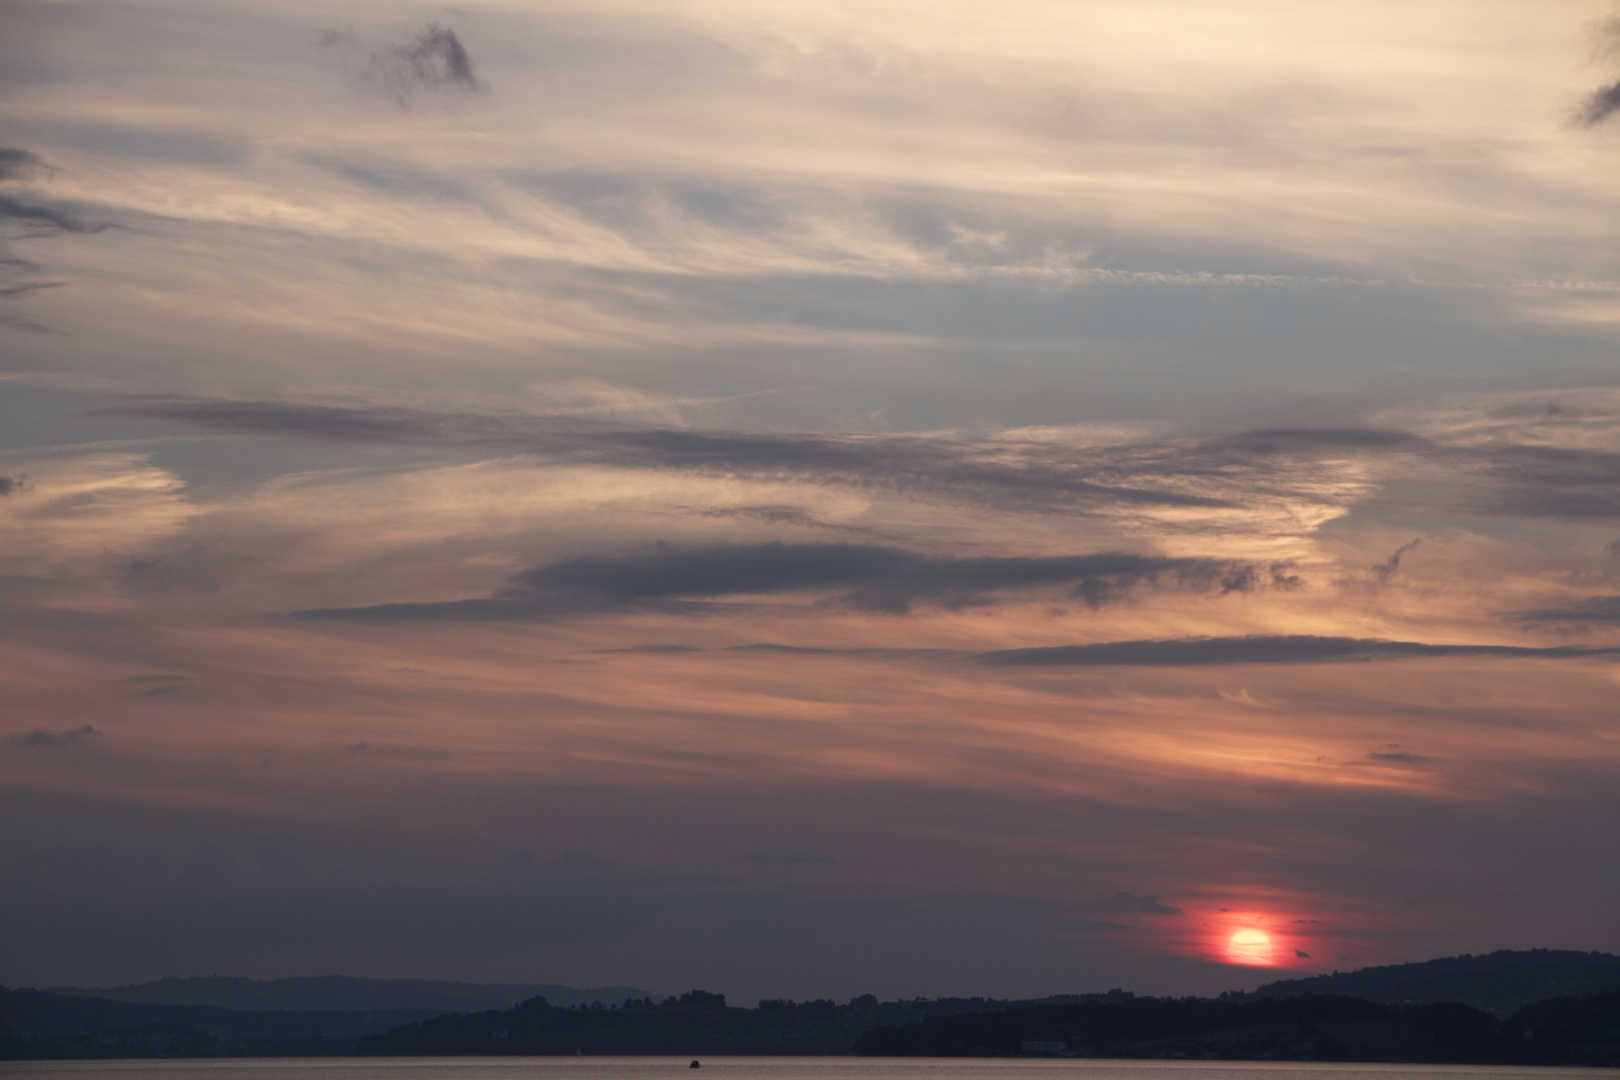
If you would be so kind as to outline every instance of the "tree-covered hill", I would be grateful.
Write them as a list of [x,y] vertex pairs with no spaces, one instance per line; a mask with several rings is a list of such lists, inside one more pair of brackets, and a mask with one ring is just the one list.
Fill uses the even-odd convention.
[[1258,1001],[1138,998],[1122,993],[1021,1003],[968,999],[880,1003],[870,995],[841,1006],[831,1002],[762,1002],[757,1009],[727,1008],[723,996],[695,991],[661,1004],[636,1000],[615,1008],[556,1008],[537,998],[508,1010],[427,1019],[363,1040],[362,1055],[792,1055],[855,1054],[897,1056],[1062,1056],[1548,1064],[1620,1064],[1620,993],[1538,1002],[1505,1021],[1459,1002],[1398,1006],[1343,997],[1311,995]]
[[1460,1002],[1504,1018],[1532,1003],[1559,997],[1597,994],[1620,989],[1620,957],[1605,953],[1536,949],[1450,957],[1415,963],[1374,967],[1269,983],[1248,994],[1230,995],[1242,1000],[1278,999],[1306,994],[1349,996],[1393,1005]]
[[[511,1006],[448,1013],[443,1009],[230,1009],[198,1004],[159,1004],[0,988],[0,1058],[64,1058],[367,1055],[746,1055],[1066,1056],[1620,1065],[1620,988],[1607,987],[1620,958],[1597,953],[1535,951],[1455,958],[1271,984],[1252,994],[1226,994],[1217,999],[1138,998],[1123,991],[1015,1002],[974,997],[883,1001],[867,994],[847,1002],[766,1000],[751,1009],[729,1007],[722,995],[695,990],[676,998],[641,997],[568,1004],[537,995]],[[260,983],[244,980],[174,979],[133,989],[141,996],[268,994],[295,993],[291,1000],[380,1001],[461,984],[332,979]],[[1319,993],[1318,986],[1361,988],[1363,993]]]
[[1014,1056],[1036,1054],[1091,1057],[1341,1061],[1395,1061],[1469,1064],[1620,1065],[1620,991],[1599,995],[1555,999],[1530,1005],[1505,1021],[1467,1005],[1446,1002],[1400,1006],[1336,996],[1305,995],[1256,1001],[1142,998],[1006,1009],[951,1017],[930,1017],[914,1024],[869,1030],[857,1041],[856,1053],[895,1056]]
[[[863,995],[842,1006],[828,999],[803,1002],[765,1000],[752,1010],[727,1006],[723,995],[696,990],[658,1004],[646,999],[617,1006],[558,1008],[539,997],[507,1010],[426,1019],[364,1040],[358,1052],[370,1055],[669,1054],[682,1055],[836,1055],[852,1053],[860,1034],[876,1026],[909,1024],[931,1016],[961,1015],[1023,1004],[982,998],[918,999],[880,1003],[874,995]],[[1082,1001],[1087,996],[1069,995],[1044,1001]],[[1118,991],[1100,997],[1129,998]]]
[[168,977],[149,982],[101,989],[70,987],[45,987],[48,991],[59,994],[151,1005],[210,1006],[236,1010],[347,1011],[406,1009],[445,1013],[502,1009],[539,995],[559,1005],[588,1004],[596,1000],[611,1005],[633,998],[663,997],[631,986],[612,986],[582,989],[552,984],[471,983],[418,979],[378,979],[343,976],[291,977],[266,980],[218,976]]

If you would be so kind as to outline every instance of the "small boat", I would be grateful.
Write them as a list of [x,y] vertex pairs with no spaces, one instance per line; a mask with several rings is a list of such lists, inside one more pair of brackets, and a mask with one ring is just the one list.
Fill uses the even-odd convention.
[[696,1069],[701,1068],[700,1060],[695,1059],[690,1062],[689,1069]]

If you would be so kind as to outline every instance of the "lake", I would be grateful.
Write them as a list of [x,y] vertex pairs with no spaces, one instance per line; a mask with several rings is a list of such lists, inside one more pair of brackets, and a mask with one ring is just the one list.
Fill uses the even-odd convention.
[[671,1080],[700,1077],[704,1080],[1247,1080],[1546,1080],[1576,1080],[1579,1076],[1615,1080],[1617,1071],[1605,1069],[1401,1064],[1055,1059],[981,1059],[714,1057],[703,1059],[702,1070],[689,1070],[689,1058],[632,1057],[320,1058],[5,1062],[0,1069],[7,1080],[385,1080]]

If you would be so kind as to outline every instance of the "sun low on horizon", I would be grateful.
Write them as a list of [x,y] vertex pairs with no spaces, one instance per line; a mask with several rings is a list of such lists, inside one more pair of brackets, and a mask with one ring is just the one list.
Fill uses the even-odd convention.
[[723,992],[736,999],[1224,992],[1264,969],[1308,973],[1510,947],[1620,950],[1620,332],[1620,13],[1615,0],[1301,0],[939,0],[470,0],[445,9],[361,0],[18,0],[0,7],[0,316],[0,913],[7,984],[113,986],[172,976],[348,975]]
[[1302,975],[1318,974],[1342,965],[1342,953],[1325,950],[1321,931],[1327,927],[1334,936],[1349,937],[1365,932],[1363,919],[1354,912],[1340,911],[1323,920],[1286,914],[1286,902],[1273,906],[1194,906],[1184,912],[1192,926],[1177,926],[1169,919],[1137,926],[1147,947],[1235,969],[1270,969]]
[[1240,965],[1269,967],[1275,964],[1275,945],[1270,934],[1258,928],[1249,927],[1235,930],[1227,937],[1223,954],[1229,962]]

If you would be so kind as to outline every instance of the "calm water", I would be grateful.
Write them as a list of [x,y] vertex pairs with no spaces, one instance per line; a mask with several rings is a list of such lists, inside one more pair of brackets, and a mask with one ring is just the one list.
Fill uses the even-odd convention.
[[1478,1066],[1149,1061],[708,1057],[700,1070],[689,1070],[687,1058],[334,1058],[138,1061],[0,1062],[6,1080],[524,1080],[918,1080],[1247,1080],[1541,1080],[1616,1079],[1615,1070]]

